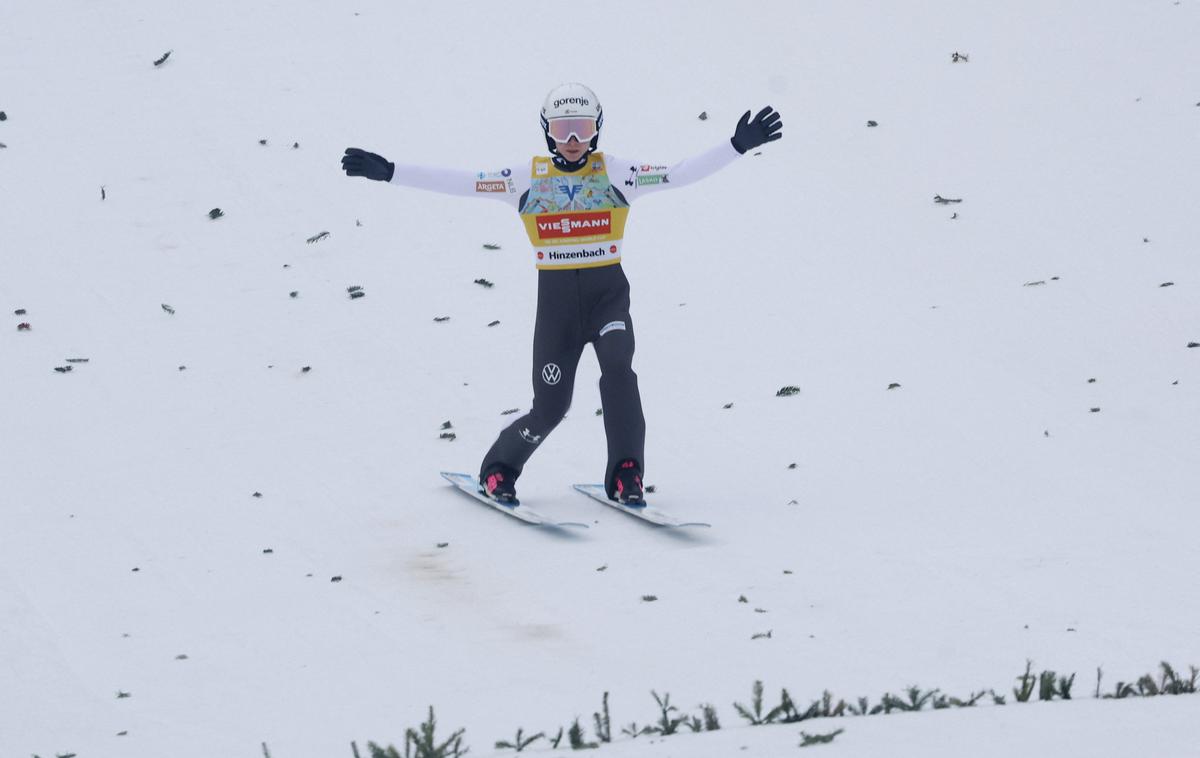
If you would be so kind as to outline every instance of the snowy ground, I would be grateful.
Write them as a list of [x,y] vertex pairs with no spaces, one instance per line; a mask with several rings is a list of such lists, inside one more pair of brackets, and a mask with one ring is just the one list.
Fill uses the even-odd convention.
[[[1200,666],[1200,515],[1200,297],[1199,2],[835,3],[618,3],[519,10],[496,3],[85,2],[8,0],[0,18],[0,336],[0,756],[251,756],[348,758],[350,740],[398,743],[434,703],[442,728],[466,727],[472,754],[488,755],[494,741],[589,719],[607,690],[618,725],[654,720],[653,688],[689,712],[713,702],[726,730],[605,745],[598,756],[788,756],[805,732],[847,731],[819,754],[1006,755],[1200,755],[1200,697],[1093,702],[1095,667],[1104,667],[1106,689],[1169,663]],[[344,178],[337,160],[350,144],[400,160],[482,170],[544,149],[535,114],[547,89],[569,79],[588,82],[606,107],[601,148],[665,164],[726,140],[742,111],[770,103],[784,114],[785,138],[698,185],[639,203],[626,233],[640,378],[648,425],[647,478],[660,506],[715,525],[710,531],[666,534],[585,500],[568,485],[600,477],[604,451],[595,357],[584,355],[571,414],[528,465],[519,494],[537,510],[593,525],[581,535],[531,529],[453,493],[437,471],[474,469],[513,408],[527,409],[535,276],[519,221],[504,207]],[[1075,701],[733,729],[755,678],[807,701],[827,689],[848,700],[920,685],[956,694],[1011,687],[1026,663],[1079,675]]]

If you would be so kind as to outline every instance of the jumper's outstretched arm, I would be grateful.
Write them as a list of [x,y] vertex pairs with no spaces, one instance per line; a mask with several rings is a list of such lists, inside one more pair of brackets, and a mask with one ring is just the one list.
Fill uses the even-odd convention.
[[342,158],[342,167],[348,176],[359,176],[379,181],[463,197],[480,197],[500,200],[514,205],[528,183],[528,165],[522,171],[510,166],[499,170],[474,172],[410,164],[396,164],[377,154],[351,147],[347,148]]

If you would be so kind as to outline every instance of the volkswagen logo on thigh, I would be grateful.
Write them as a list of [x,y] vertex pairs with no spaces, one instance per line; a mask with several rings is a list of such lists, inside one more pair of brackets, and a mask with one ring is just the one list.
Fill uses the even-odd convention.
[[543,381],[549,385],[556,385],[561,380],[561,370],[555,363],[548,363],[543,368],[541,373]]

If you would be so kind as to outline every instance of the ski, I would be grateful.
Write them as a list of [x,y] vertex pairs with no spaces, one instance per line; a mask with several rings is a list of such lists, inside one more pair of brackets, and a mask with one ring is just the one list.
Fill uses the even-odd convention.
[[519,500],[510,505],[496,500],[488,496],[480,486],[476,477],[470,474],[454,472],[440,472],[442,477],[449,481],[457,489],[467,495],[503,513],[529,524],[557,527],[569,527],[588,528],[588,525],[577,522],[558,522],[526,506],[520,504]]
[[597,501],[622,512],[647,522],[661,526],[672,527],[688,527],[692,526],[711,527],[711,524],[703,522],[684,521],[668,513],[645,504],[639,505],[628,505],[609,499],[604,486],[599,484],[576,484],[572,487],[577,491]]

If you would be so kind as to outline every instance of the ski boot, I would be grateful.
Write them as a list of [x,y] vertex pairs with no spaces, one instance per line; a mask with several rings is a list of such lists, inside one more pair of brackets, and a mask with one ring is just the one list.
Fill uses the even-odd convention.
[[483,491],[489,498],[506,505],[517,506],[519,502],[516,497],[515,488],[516,474],[508,466],[496,465],[491,467],[480,477],[480,484]]
[[640,466],[633,459],[628,459],[619,464],[614,479],[614,487],[615,499],[623,505],[636,506],[644,505],[643,490]]

